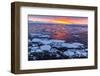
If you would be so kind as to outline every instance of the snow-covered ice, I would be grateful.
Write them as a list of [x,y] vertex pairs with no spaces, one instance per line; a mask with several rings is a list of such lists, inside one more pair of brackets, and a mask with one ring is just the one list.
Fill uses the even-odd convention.
[[[31,41],[31,39],[28,40],[29,45],[28,48],[29,53],[28,51],[29,58],[30,60],[43,59],[54,59],[52,58],[57,59],[58,57],[58,59],[62,58],[61,59],[63,58],[66,59],[70,58],[68,59],[73,58],[87,58],[88,56],[88,49],[84,47],[84,44],[77,42],[69,43],[63,40],[59,40],[49,39],[48,38],[48,35],[46,35],[42,36],[41,34],[37,35],[38,34],[35,34],[31,36],[33,37]],[[40,38],[42,37],[47,37],[47,38]],[[37,37],[34,37],[35,36]],[[48,57],[45,57],[46,56]]]

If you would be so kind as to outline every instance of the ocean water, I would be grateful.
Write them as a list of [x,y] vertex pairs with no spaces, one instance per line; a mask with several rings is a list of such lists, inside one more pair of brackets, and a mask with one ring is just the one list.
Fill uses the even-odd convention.
[[70,24],[70,25],[54,24],[38,23],[29,23],[28,26],[28,59],[29,61],[34,60],[45,60],[62,59],[75,59],[75,58],[77,59],[88,58],[88,29],[87,25],[80,25],[76,24],[78,25]]

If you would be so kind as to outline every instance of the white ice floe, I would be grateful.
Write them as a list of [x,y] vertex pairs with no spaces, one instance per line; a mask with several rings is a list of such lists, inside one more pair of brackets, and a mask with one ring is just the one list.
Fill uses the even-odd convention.
[[44,51],[40,49],[36,49],[36,52],[42,52]]
[[75,55],[73,51],[67,50],[69,51],[65,51],[64,54],[65,55],[71,58],[72,57]]
[[75,53],[76,58],[77,57],[81,57],[82,55],[82,54],[81,50],[76,50]]
[[83,44],[79,43],[64,43],[63,42],[62,47],[73,48],[79,48],[80,46],[83,47]]
[[59,58],[61,56],[58,54],[56,54],[56,57]]
[[53,39],[50,41],[57,43],[64,43],[66,41],[62,40],[53,40]]
[[71,58],[76,57],[87,57],[88,55],[88,53],[84,50],[80,50],[70,49],[66,51],[65,50],[64,55],[65,55]]
[[55,52],[60,51],[54,48],[50,48],[52,49],[48,52],[57,53]]
[[36,52],[37,49],[39,49],[39,47],[32,47],[31,50],[31,52]]
[[81,43],[76,42],[71,44],[74,44],[72,45],[83,46],[83,44]]
[[72,48],[78,48],[79,46],[73,44],[67,43],[62,44],[63,47]]
[[81,56],[86,57],[88,56],[88,52],[85,50],[81,50],[80,53],[81,51]]
[[50,40],[41,40],[40,42],[45,45],[52,43],[52,41]]
[[41,48],[39,49],[43,50],[50,51],[51,47],[50,45],[44,45],[39,47]]
[[42,39],[35,38],[31,40],[33,41],[31,42],[40,42],[41,40]]
[[37,44],[32,44],[32,48],[33,47],[37,46]]

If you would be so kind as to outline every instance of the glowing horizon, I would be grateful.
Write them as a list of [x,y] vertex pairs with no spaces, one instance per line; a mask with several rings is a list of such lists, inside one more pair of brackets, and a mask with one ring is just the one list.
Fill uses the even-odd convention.
[[38,15],[29,15],[28,17],[28,21],[30,21],[34,23],[35,22],[44,23],[48,23],[61,24],[78,24],[87,25],[88,23],[88,18],[86,17],[78,17],[64,16],[52,16]]

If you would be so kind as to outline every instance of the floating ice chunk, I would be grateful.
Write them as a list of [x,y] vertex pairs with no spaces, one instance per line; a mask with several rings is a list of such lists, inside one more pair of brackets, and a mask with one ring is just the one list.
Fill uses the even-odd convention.
[[56,54],[57,59],[59,57],[61,56],[58,54]]
[[44,51],[40,49],[36,49],[36,52],[42,52]]
[[51,40],[51,44],[49,44],[53,47],[57,47],[58,48],[63,47],[61,45],[66,41],[62,40]]
[[32,44],[33,47],[38,46],[36,44]]
[[63,47],[72,48],[77,48],[78,46],[73,44],[67,43],[63,43],[62,45]]
[[55,53],[58,51],[57,49],[53,48],[51,48],[50,52]]
[[74,45],[81,46],[85,45],[77,42],[76,43],[71,43]]
[[41,34],[36,33],[32,34],[34,33],[29,34],[34,37],[36,36],[40,36]]
[[71,58],[74,57],[75,53],[73,51],[67,50],[69,51],[65,51],[64,54],[65,55]]
[[33,60],[36,60],[37,57],[33,56]]
[[52,40],[54,39],[50,40],[53,42],[60,43],[64,43],[66,41],[62,40]]
[[42,39],[35,38],[31,40],[33,41],[31,42],[40,42],[41,40]]
[[48,35],[40,35],[39,37],[47,38],[51,37]]
[[52,41],[50,40],[41,40],[40,42],[46,45],[52,43]]
[[87,56],[88,53],[86,51],[82,50],[76,50],[75,52],[75,56],[78,57],[87,57],[88,55]]
[[39,47],[32,47],[31,50],[31,52],[36,52],[37,49],[39,49]]
[[63,43],[62,46],[63,47],[71,48],[72,46],[72,44],[68,43]]
[[30,49],[35,50],[33,49],[38,49],[40,47],[33,47]]
[[88,57],[88,53],[87,52],[83,52],[82,55],[82,56],[87,57]]
[[81,57],[82,55],[82,54],[81,50],[76,50],[75,53],[76,58],[77,57]]
[[50,45],[44,45],[40,47],[41,50],[45,50],[50,51],[51,47]]
[[63,42],[62,47],[73,48],[80,48],[80,46],[83,47],[83,44],[79,43],[64,43]]

